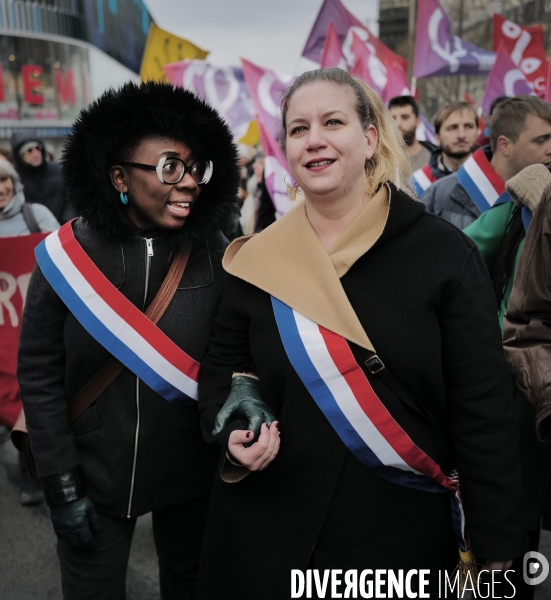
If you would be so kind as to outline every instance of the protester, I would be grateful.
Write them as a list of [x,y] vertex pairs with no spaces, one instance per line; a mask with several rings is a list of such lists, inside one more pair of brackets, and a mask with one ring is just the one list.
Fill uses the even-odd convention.
[[416,138],[416,130],[421,124],[419,109],[415,100],[411,95],[393,97],[389,102],[388,106],[391,115],[398,125],[402,134],[406,147],[406,151],[410,162],[412,173],[428,164],[432,153],[436,148],[436,146],[427,141],[421,141]]
[[47,160],[46,147],[43,141],[37,134],[34,129],[22,129],[12,134],[10,142],[13,155],[14,164],[24,187],[25,196],[28,202],[42,204],[49,208],[59,222],[63,224],[76,215],[74,209],[67,200],[62,191],[61,171],[60,165],[56,162]]
[[419,196],[423,194],[432,183],[458,170],[464,163],[476,148],[476,141],[478,122],[478,116],[475,110],[468,102],[457,101],[441,109],[435,118],[435,135],[439,145],[432,153],[428,165],[414,172],[412,176],[413,183]]
[[[523,252],[525,233],[522,211],[535,209],[545,188],[551,181],[551,174],[543,164],[532,164],[507,181],[506,188],[513,200],[497,206],[487,211],[464,231],[477,245],[489,267],[495,292],[497,313],[500,325],[503,329],[505,315],[513,308],[512,319],[518,318],[520,305],[518,295],[515,303],[511,304],[514,280],[519,281],[515,273]],[[526,503],[525,517],[529,530],[529,551],[538,551],[541,526],[542,511],[551,512],[551,500],[547,500],[547,510],[544,503],[547,473],[551,467],[549,455],[543,445],[537,440],[535,415],[526,398],[526,385],[518,372],[518,363],[513,370],[517,383],[514,398],[518,422],[523,473],[523,486]],[[512,579],[517,590],[516,599],[531,600],[534,596],[534,587],[525,583],[521,575],[522,557],[512,565],[516,572]],[[539,273],[541,279],[545,277],[545,270]],[[517,344],[524,345],[524,341],[517,340]],[[504,341],[511,337],[505,334]],[[532,255],[530,247],[527,252]]]
[[[59,224],[53,215],[46,207],[39,204],[30,204],[26,203],[18,174],[10,163],[3,159],[0,162],[0,237],[7,237],[25,235],[38,232],[51,232],[58,228]],[[16,376],[16,357],[14,348],[12,360],[4,361],[0,368],[0,441],[6,441],[21,409],[21,403]],[[20,453],[19,462],[21,481],[20,500],[22,505],[27,506],[43,502],[43,494],[40,485],[30,479],[23,456]]]
[[[203,435],[221,446],[220,477],[214,485],[197,592],[197,600],[288,598],[290,570],[323,569],[430,569],[430,597],[438,597],[437,571],[452,571],[457,561],[457,546],[468,548],[453,532],[449,495],[426,475],[415,476],[412,469],[428,473],[411,455],[428,460],[439,474],[458,468],[473,553],[490,558],[489,568],[502,569],[525,549],[517,437],[492,290],[483,261],[471,242],[449,224],[426,213],[423,205],[407,196],[409,171],[400,137],[378,95],[340,69],[322,69],[301,74],[283,97],[281,141],[291,172],[303,192],[305,200],[259,235],[235,241],[227,250],[223,265],[230,274],[201,374],[199,393]],[[444,485],[455,486],[442,474]]]
[[[37,250],[38,263],[29,285],[21,332],[18,373],[30,439],[58,543],[63,593],[65,600],[125,597],[125,575],[136,518],[150,511],[159,566],[162,599],[192,600],[216,454],[201,438],[196,403],[197,374],[224,285],[221,257],[227,242],[217,229],[226,222],[234,205],[238,182],[237,153],[229,128],[214,110],[191,92],[160,83],[130,84],[106,92],[79,115],[64,151],[62,166],[67,195],[82,217],[51,235]],[[75,412],[87,408],[75,421]]]
[[[551,105],[538,97],[522,95],[505,100],[497,106],[491,121],[491,145],[477,150],[463,165],[458,172],[448,176],[430,186],[421,199],[426,205],[429,211],[464,229],[486,210],[498,202],[498,198],[505,192],[505,181],[515,175],[528,165],[542,163],[551,166]],[[498,210],[507,210],[506,206]]]

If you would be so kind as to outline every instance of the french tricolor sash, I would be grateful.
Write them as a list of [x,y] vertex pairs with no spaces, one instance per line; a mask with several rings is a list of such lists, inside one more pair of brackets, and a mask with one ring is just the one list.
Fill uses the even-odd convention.
[[440,493],[451,492],[453,524],[460,548],[464,552],[469,551],[469,542],[465,527],[464,513],[457,479],[445,475],[437,463],[418,447],[392,416],[376,394],[364,372],[357,363],[346,339],[312,321],[272,296],[271,300],[279,332],[287,355],[293,367],[315,402],[348,449],[358,458],[363,465],[378,475],[399,485],[429,492]]
[[422,196],[423,194],[437,179],[433,174],[429,164],[422,168],[415,171],[412,175],[412,182],[418,197]]
[[465,189],[471,199],[478,208],[482,214],[495,205],[513,201],[505,187],[505,183],[494,170],[483,149],[479,147],[467,160],[457,172],[457,176],[459,181]]
[[56,293],[88,333],[107,350],[163,398],[178,405],[197,406],[197,384],[200,365],[173,342],[116,288],[95,265],[74,237],[71,221],[48,236],[35,250],[37,261],[43,274]]

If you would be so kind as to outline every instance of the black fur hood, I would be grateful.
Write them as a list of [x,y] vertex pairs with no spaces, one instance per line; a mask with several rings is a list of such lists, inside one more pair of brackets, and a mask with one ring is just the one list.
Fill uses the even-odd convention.
[[212,179],[204,186],[182,229],[171,233],[179,242],[189,246],[194,246],[225,224],[235,208],[239,173],[237,165],[238,154],[230,129],[216,111],[190,91],[167,84],[150,82],[139,84],[129,82],[117,90],[109,90],[80,113],[66,144],[61,161],[66,196],[91,229],[103,233],[111,239],[123,239],[133,235],[133,230],[127,219],[123,218],[119,194],[112,186],[108,169],[119,160],[124,149],[130,148],[147,135],[158,135],[185,142],[190,148],[194,157],[213,161]]

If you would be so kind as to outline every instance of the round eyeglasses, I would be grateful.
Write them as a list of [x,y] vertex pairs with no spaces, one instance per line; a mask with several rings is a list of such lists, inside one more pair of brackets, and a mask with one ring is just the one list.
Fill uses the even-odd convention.
[[163,183],[173,185],[181,181],[185,174],[189,173],[193,179],[198,184],[207,184],[211,179],[213,172],[213,165],[212,161],[199,160],[195,161],[188,167],[182,159],[171,157],[162,157],[156,166],[132,162],[119,162],[120,165],[133,167],[145,170],[156,171],[159,181]]

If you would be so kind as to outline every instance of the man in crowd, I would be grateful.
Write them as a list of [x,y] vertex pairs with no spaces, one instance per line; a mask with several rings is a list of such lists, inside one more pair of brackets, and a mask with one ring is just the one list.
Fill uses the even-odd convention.
[[391,99],[388,106],[391,115],[396,122],[400,129],[407,148],[407,152],[412,171],[413,172],[423,167],[428,164],[432,151],[437,147],[429,142],[417,140],[415,134],[417,129],[421,123],[418,106],[413,96],[398,96]]
[[478,123],[478,116],[475,110],[468,102],[458,101],[443,107],[435,118],[435,135],[439,145],[432,153],[428,165],[414,172],[412,176],[412,183],[420,197],[434,182],[458,170],[468,158],[476,148],[476,143]]
[[536,96],[518,96],[507,100],[496,107],[491,123],[491,145],[477,150],[467,159],[458,171],[441,179],[430,186],[420,199],[427,205],[427,210],[447,220],[462,230],[492,206],[510,200],[505,191],[505,181],[511,178],[528,165],[541,163],[551,167],[551,105]]
[[61,224],[65,223],[76,215],[74,211],[62,194],[61,168],[58,163],[46,160],[46,150],[44,142],[33,129],[23,129],[11,135],[11,146],[13,154],[14,165],[24,187],[25,200],[29,203],[44,204]]

